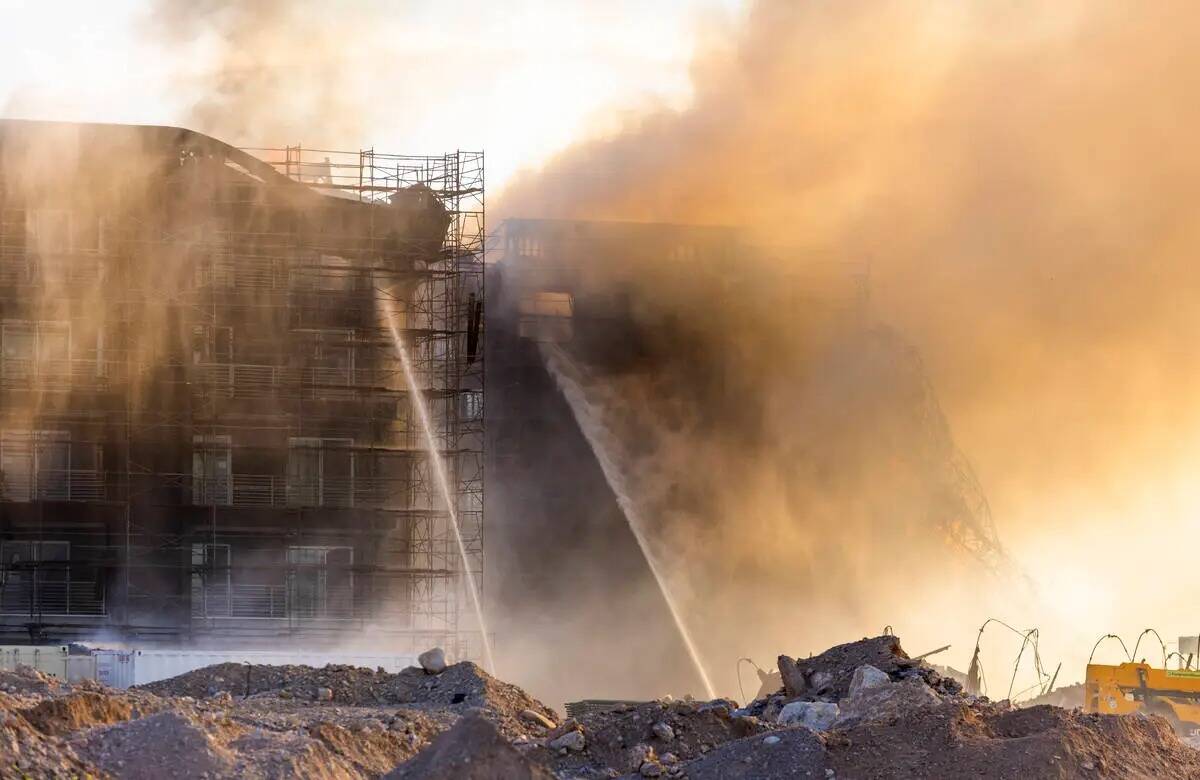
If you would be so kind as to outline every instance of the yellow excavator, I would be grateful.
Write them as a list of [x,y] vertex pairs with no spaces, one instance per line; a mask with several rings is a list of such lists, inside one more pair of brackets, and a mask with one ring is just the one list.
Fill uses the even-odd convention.
[[1117,665],[1087,664],[1084,697],[1084,711],[1089,713],[1128,714],[1140,711],[1163,716],[1179,732],[1200,728],[1200,671],[1187,669],[1176,670],[1155,668],[1143,662],[1126,662]]

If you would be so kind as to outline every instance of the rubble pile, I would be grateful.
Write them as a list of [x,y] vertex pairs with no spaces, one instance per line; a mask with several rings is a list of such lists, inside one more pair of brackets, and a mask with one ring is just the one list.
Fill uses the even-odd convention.
[[633,778],[714,778],[859,777],[1183,778],[1200,776],[1200,753],[1186,744],[1159,717],[1092,715],[1048,705],[1021,707],[965,694],[958,683],[922,661],[908,658],[895,637],[885,636],[845,644],[811,658],[780,657],[781,689],[740,707],[731,700],[665,700],[591,708],[566,721],[516,687],[496,680],[469,662],[447,665],[439,654],[425,654],[421,665],[395,674],[350,667],[274,667],[221,664],[125,692],[90,683],[66,684],[28,669],[0,673],[0,777],[233,778],[393,778],[397,780]]
[[69,685],[28,668],[2,674],[0,693],[0,777],[247,778],[317,777],[330,778],[379,778],[421,753],[465,716],[483,720],[511,752],[513,741],[532,742],[557,726],[558,715],[516,687],[494,679],[471,663],[446,664],[438,675],[416,667],[394,674],[342,666],[310,667],[275,667],[220,664],[126,691],[110,689],[90,681]]
[[555,776],[548,768],[531,760],[513,747],[492,722],[476,713],[468,713],[452,728],[440,735],[425,751],[385,776],[387,780],[493,780],[497,778],[508,780],[552,780]]
[[419,667],[410,667],[396,674],[343,665],[329,665],[319,668],[289,665],[277,666],[225,663],[202,668],[173,678],[141,686],[140,690],[168,697],[188,696],[199,699],[226,693],[233,699],[268,698],[277,701],[320,702],[353,707],[373,707],[403,705],[410,708],[449,712],[460,715],[472,709],[481,709],[511,738],[527,732],[521,713],[529,709],[553,724],[558,715],[515,686],[495,679],[470,661],[447,666],[442,662],[440,673],[432,674]]
[[737,703],[729,700],[718,699],[710,702],[696,702],[688,700],[660,700],[637,705],[620,705],[610,710],[589,712],[576,719],[569,719],[548,734],[542,743],[529,746],[532,757],[553,767],[563,776],[605,776],[608,769],[623,773],[638,773],[643,766],[659,768],[664,775],[726,742],[765,732],[773,727],[738,711]]
[[1182,744],[1166,722],[1158,717],[1088,715],[1049,706],[1019,709],[1003,703],[951,700],[905,713],[903,717],[861,722],[847,729],[833,732],[826,741],[828,765],[839,775],[853,777],[1047,777],[1180,778],[1200,776],[1200,753]]
[[[1007,701],[997,702],[963,693],[961,685],[922,661],[909,659],[894,636],[882,636],[836,647],[816,657],[801,660],[779,657],[783,690],[748,704],[745,711],[769,722],[803,729],[819,737],[823,749],[815,754],[804,741],[766,744],[766,740],[740,740],[684,769],[688,777],[784,777],[761,751],[781,748],[795,753],[788,763],[816,776],[875,777],[1147,777],[1180,778],[1200,776],[1200,754],[1180,741],[1165,720],[1152,716],[1091,715],[1046,705],[1018,709]],[[744,775],[733,765],[739,761],[753,769]],[[725,774],[708,774],[717,767]]]
[[[621,773],[638,773],[643,766],[660,768],[663,775],[722,744],[769,730],[769,726],[746,714],[738,714],[738,703],[726,700],[707,702],[663,700],[631,706],[625,703],[613,709],[583,714],[578,720],[570,719],[547,735],[545,742],[533,751],[534,756],[556,768],[561,776],[604,776],[608,768]],[[557,746],[557,742],[572,731],[581,735],[575,742],[581,749],[569,744]]]

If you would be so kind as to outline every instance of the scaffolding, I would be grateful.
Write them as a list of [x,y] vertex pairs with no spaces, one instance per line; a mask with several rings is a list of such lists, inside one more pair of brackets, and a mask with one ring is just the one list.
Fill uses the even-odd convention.
[[[482,152],[411,156],[289,147],[239,150],[185,130],[93,126],[87,133],[103,146],[112,133],[151,133],[154,162],[117,196],[78,198],[85,186],[58,187],[47,197],[0,169],[0,352],[0,391],[6,401],[0,441],[0,634],[64,640],[102,634],[143,642],[250,646],[284,639],[309,644],[384,641],[393,652],[416,652],[438,643],[459,659],[479,656],[479,628],[466,610],[465,571],[483,581],[483,425],[484,173]],[[392,340],[390,316],[411,353],[416,383],[426,397],[454,506],[445,506]],[[450,525],[451,507],[458,519],[467,556],[461,556]]]

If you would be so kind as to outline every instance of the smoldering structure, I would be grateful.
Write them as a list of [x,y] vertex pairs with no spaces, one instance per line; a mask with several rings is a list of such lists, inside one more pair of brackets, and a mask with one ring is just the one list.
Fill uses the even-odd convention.
[[0,133],[0,641],[106,638],[206,646],[266,646],[284,636],[311,647],[345,642],[364,633],[398,653],[440,644],[459,657],[472,656],[478,637],[474,623],[460,617],[463,569],[384,318],[394,316],[426,394],[468,552],[466,566],[482,570],[482,303],[483,159],[477,152],[423,157],[281,149],[244,152],[204,135],[175,128],[5,121]]
[[[567,697],[597,690],[628,696],[701,689],[644,558],[654,558],[719,690],[736,690],[731,661],[755,648],[819,640],[820,633],[888,622],[896,598],[879,599],[868,585],[884,572],[916,582],[930,569],[1010,576],[1011,565],[997,535],[982,488],[955,443],[915,348],[872,315],[864,266],[814,257],[779,258],[778,250],[752,245],[736,229],[609,222],[510,219],[503,224],[489,284],[489,517],[504,518],[505,534],[491,537],[499,612],[518,616],[524,631],[508,649],[520,658],[523,642],[568,649],[523,671],[532,686]],[[648,553],[640,553],[628,523],[645,525]],[[780,600],[802,599],[808,619],[800,621]],[[573,405],[563,399],[566,388],[584,397]]]

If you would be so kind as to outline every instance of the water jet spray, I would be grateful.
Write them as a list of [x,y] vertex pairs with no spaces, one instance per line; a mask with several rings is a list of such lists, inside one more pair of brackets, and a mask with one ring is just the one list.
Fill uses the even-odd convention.
[[588,412],[588,405],[580,384],[567,371],[568,358],[557,345],[543,343],[541,346],[547,367],[567,402],[580,429],[592,450],[600,466],[663,598],[691,661],[709,699],[716,698],[716,693],[700,658],[699,653],[678,607],[668,587],[659,565],[649,546],[640,518],[626,490],[619,470],[601,441],[597,423]]
[[495,675],[495,666],[478,588],[472,571],[460,528],[449,480],[434,436],[432,424],[424,394],[417,381],[406,346],[397,327],[390,297],[382,288],[376,287],[377,299],[386,321],[419,419],[424,441],[446,509],[462,563],[469,594],[481,636],[485,665],[489,673]]

